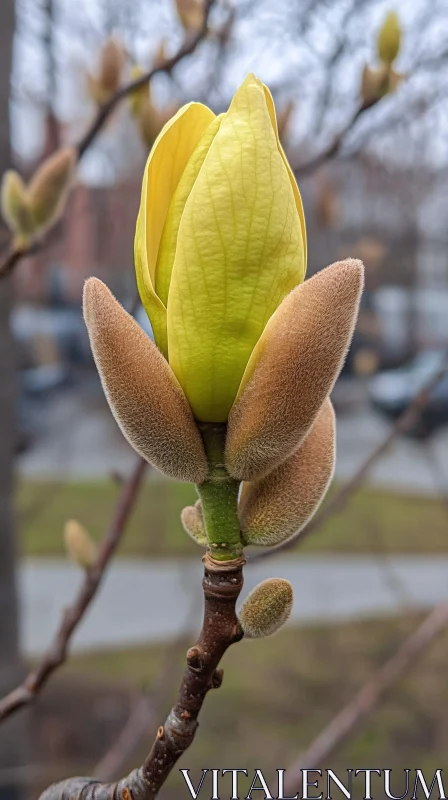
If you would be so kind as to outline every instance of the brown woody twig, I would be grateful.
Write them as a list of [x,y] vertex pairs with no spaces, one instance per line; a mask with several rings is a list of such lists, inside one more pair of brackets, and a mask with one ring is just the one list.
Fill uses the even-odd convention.
[[339,154],[340,151],[348,134],[352,129],[360,117],[368,110],[374,106],[379,102],[379,98],[368,102],[362,102],[357,108],[341,131],[335,137],[331,143],[317,155],[306,162],[297,165],[294,170],[294,173],[297,178],[305,176],[312,173],[324,164]]
[[119,797],[128,800],[153,800],[180,757],[192,743],[198,726],[198,716],[208,691],[221,685],[223,673],[218,667],[222,657],[231,644],[241,640],[243,633],[236,616],[235,605],[243,584],[242,570],[245,562],[244,558],[223,562],[216,561],[207,553],[204,557],[204,616],[202,629],[196,644],[187,651],[186,665],[178,698],[164,725],[159,727],[153,746],[143,765],[116,783],[103,783],[87,778],[76,778],[67,780],[49,787],[41,796],[41,800],[112,800]]
[[[121,101],[150,82],[155,75],[163,72],[170,73],[179,62],[193,53],[198,46],[206,37],[209,31],[209,16],[215,0],[204,0],[204,10],[202,24],[194,33],[186,37],[181,46],[176,53],[135,80],[122,87],[112,96],[108,102],[101,106],[90,127],[74,149],[78,160],[82,157],[95,140],[104,125]],[[31,255],[41,250],[45,243],[46,238],[33,242],[27,247],[16,248],[12,246],[0,261],[0,279],[11,273],[16,266],[23,258]]]
[[417,659],[423,655],[427,647],[448,625],[448,604],[442,603],[435,607],[416,630],[404,642],[393,655],[374,676],[361,689],[355,696],[329,723],[306,750],[286,771],[284,789],[286,797],[295,792],[302,775],[301,770],[305,768],[317,768],[323,765],[339,744],[343,742],[375,708],[391,685],[416,663]]
[[54,639],[37,668],[29,673],[21,685],[0,700],[0,722],[18,710],[32,703],[45,685],[50,677],[66,660],[69,645],[72,637],[97,592],[109,563],[120,541],[135,503],[147,464],[140,457],[133,471],[121,490],[110,526],[99,548],[96,564],[86,573],[78,594],[71,606],[66,610]]

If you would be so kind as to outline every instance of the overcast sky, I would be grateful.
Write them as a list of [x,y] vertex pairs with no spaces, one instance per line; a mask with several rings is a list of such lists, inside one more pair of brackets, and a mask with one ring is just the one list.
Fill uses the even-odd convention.
[[[203,46],[200,53],[178,67],[173,82],[164,75],[154,82],[155,97],[162,103],[172,96],[184,102],[206,91],[208,101],[220,110],[248,71],[253,71],[275,90],[279,106],[289,98],[295,101],[292,144],[300,149],[317,148],[343,124],[356,103],[361,70],[364,62],[375,62],[375,33],[391,3],[383,0],[341,0],[318,3],[318,11],[307,18],[305,28],[301,28],[301,9],[307,6],[305,0],[234,0],[238,9],[238,20],[225,61],[213,67],[211,76],[218,74],[219,80],[211,92],[207,88],[212,50],[209,45]],[[54,56],[56,67],[56,109],[61,118],[70,125],[71,135],[76,139],[94,111],[86,98],[85,77],[105,36],[118,27],[129,52],[145,65],[149,65],[160,38],[166,36],[170,50],[175,50],[183,35],[170,0],[135,0],[131,4],[105,0],[54,0]],[[46,32],[46,17],[41,10],[46,0],[18,0],[18,28],[15,45],[14,96],[12,123],[15,148],[25,158],[37,156],[42,145],[42,108],[46,101],[47,59],[43,43]],[[411,126],[420,124],[415,113],[402,126],[395,124],[393,138],[382,129],[382,119],[388,115],[398,121],[418,93],[421,105],[442,93],[447,84],[448,71],[446,62],[444,68],[415,75],[392,97],[388,98],[361,121],[354,134],[353,141],[378,126],[378,134],[372,137],[373,145],[387,158],[393,141],[393,158],[413,162],[415,156],[401,141],[405,142]],[[404,42],[397,69],[409,72],[417,60],[437,53],[447,44],[448,0],[432,0],[428,23],[429,0],[395,0],[392,7],[398,12],[404,29]],[[443,103],[438,101],[429,115],[424,115],[419,156],[440,167],[448,164],[447,97]],[[338,42],[347,40],[352,44],[332,74],[329,111],[316,128],[316,106],[323,90],[326,75],[325,62]],[[108,146],[121,136],[132,145],[132,151],[139,157],[138,138],[123,115],[114,128],[107,130],[100,145],[109,160]],[[95,179],[104,174],[104,163],[95,178],[99,149],[91,157],[88,172]],[[345,20],[346,11],[356,3],[360,11]]]

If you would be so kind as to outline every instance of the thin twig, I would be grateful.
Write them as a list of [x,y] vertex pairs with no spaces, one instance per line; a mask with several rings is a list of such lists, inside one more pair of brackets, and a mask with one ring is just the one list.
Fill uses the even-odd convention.
[[375,708],[391,685],[416,663],[436,637],[441,634],[448,625],[448,603],[443,603],[436,606],[417,629],[403,643],[394,654],[375,675],[331,721],[286,772],[284,788],[286,797],[296,791],[302,776],[301,770],[305,768],[318,768],[326,762],[337,746],[343,742]]
[[45,685],[52,674],[65,662],[71,638],[84,616],[98,590],[108,565],[120,541],[134,506],[147,464],[143,459],[139,458],[130,476],[120,491],[114,514],[105,536],[99,547],[96,563],[86,574],[79,591],[72,605],[68,607],[64,614],[60,625],[51,644],[36,669],[30,672],[21,685],[0,700],[0,721],[4,720],[19,709],[32,703]]
[[350,132],[360,117],[368,110],[377,104],[378,100],[361,103],[357,108],[341,131],[337,134],[330,144],[314,157],[307,161],[297,165],[294,169],[294,173],[297,178],[300,178],[310,174],[339,154],[347,136]]
[[315,516],[305,528],[305,529],[284,542],[272,548],[267,548],[248,557],[249,564],[270,557],[282,551],[288,550],[303,542],[309,535],[317,530],[336,513],[341,511],[355,491],[360,487],[372,467],[388,449],[397,437],[410,431],[415,425],[428,402],[433,391],[448,372],[448,368],[448,351],[441,366],[428,380],[425,384],[416,394],[383,440],[371,453],[353,476]]
[[[162,72],[170,73],[179,62],[194,52],[198,46],[206,37],[209,31],[209,15],[216,0],[205,0],[202,24],[194,33],[186,37],[183,43],[175,54],[145,73],[137,79],[120,88],[110,99],[107,103],[100,107],[91,125],[74,149],[79,160],[91,146],[109,118],[121,101],[150,82],[154,76]],[[11,273],[16,266],[23,258],[31,255],[41,250],[46,242],[47,236],[42,239],[34,242],[27,247],[17,248],[12,246],[0,261],[0,279]]]
[[185,669],[177,701],[169,714],[164,726],[160,726],[152,748],[143,765],[116,783],[103,783],[87,778],[73,778],[51,786],[41,795],[41,800],[113,800],[120,797],[124,800],[154,800],[178,760],[193,742],[198,726],[198,717],[208,691],[221,685],[223,674],[218,666],[226,650],[234,643],[241,640],[243,633],[236,616],[235,605],[242,588],[244,558],[220,562],[215,560],[207,553],[204,557],[204,615],[202,629],[196,644],[188,650]]

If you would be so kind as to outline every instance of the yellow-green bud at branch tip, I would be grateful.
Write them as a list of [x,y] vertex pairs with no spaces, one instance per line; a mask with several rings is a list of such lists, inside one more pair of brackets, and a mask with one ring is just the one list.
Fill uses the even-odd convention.
[[247,638],[262,638],[271,635],[280,629],[289,618],[293,604],[293,592],[291,584],[286,580],[278,578],[270,578],[257,585],[243,603],[238,613],[239,622]]
[[401,29],[398,17],[396,13],[391,10],[386,16],[378,34],[377,43],[377,50],[379,59],[384,63],[390,66],[398,56],[400,50],[401,38]]
[[73,562],[82,568],[88,570],[94,565],[97,557],[97,546],[86,529],[77,521],[73,519],[66,522],[64,528],[64,541],[68,556]]
[[1,206],[2,216],[8,227],[12,232],[16,234],[16,242],[18,246],[25,246],[32,235],[35,228],[27,194],[27,189],[20,175],[14,170],[8,170],[3,176],[1,190]]
[[11,231],[16,234],[17,244],[26,245],[29,240],[43,233],[56,222],[63,212],[69,192],[74,181],[76,166],[76,155],[73,148],[68,147],[60,150],[50,157],[37,169],[27,187],[21,178],[14,170],[10,170],[5,173],[2,180],[1,201],[2,215]]
[[188,400],[196,419],[206,422],[223,422],[227,419],[252,352],[269,320],[288,293],[304,280],[306,265],[306,239],[304,215],[298,188],[279,141],[273,101],[267,88],[253,75],[249,75],[236,93],[227,112],[217,117],[204,105],[197,103],[186,104],[165,126],[156,140],[145,168],[135,242],[136,273],[141,299],[151,321],[156,343],[168,361]]

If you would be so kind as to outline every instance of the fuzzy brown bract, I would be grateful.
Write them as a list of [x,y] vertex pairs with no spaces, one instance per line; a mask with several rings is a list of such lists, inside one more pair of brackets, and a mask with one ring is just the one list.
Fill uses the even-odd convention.
[[363,265],[359,260],[348,259],[329,266],[295,289],[287,296],[268,323],[252,355],[240,390],[229,416],[226,449],[226,466],[232,476],[238,479],[248,481],[259,479],[273,470],[294,452],[307,435],[325,399],[331,390],[339,373],[354,330],[363,283]]
[[85,283],[84,298],[84,315],[89,334],[92,351],[105,393],[113,414],[125,437],[137,452],[166,475],[186,482],[201,483],[207,477],[208,467],[201,439],[185,396],[166,360],[149,337],[115,299],[107,287],[99,279],[91,278]]
[[335,415],[330,400],[326,399],[304,443],[283,463],[264,478],[244,485],[244,490],[241,495],[239,510],[243,539],[246,544],[272,546],[285,541],[302,530],[316,511],[325,495],[333,474],[335,461]]

